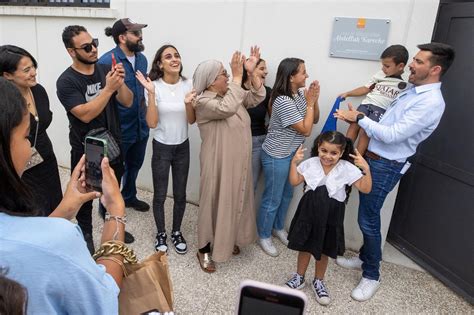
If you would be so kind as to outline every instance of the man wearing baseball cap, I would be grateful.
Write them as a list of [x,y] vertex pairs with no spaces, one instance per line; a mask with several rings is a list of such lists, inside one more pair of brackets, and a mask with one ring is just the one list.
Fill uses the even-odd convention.
[[137,199],[136,180],[139,171],[143,163],[149,132],[145,118],[146,114],[146,108],[144,102],[144,89],[134,76],[138,69],[141,73],[147,73],[147,59],[141,52],[145,49],[142,40],[142,29],[148,25],[136,23],[129,18],[123,18],[115,22],[112,27],[106,27],[105,32],[106,36],[112,36],[117,46],[106,53],[99,59],[99,63],[111,65],[115,63],[122,63],[125,70],[125,83],[134,94],[133,103],[130,109],[119,105],[119,109],[122,137],[122,151],[124,159],[124,165],[125,169],[122,182],[123,186],[122,193],[126,206],[142,212],[149,210],[149,205],[143,201]]

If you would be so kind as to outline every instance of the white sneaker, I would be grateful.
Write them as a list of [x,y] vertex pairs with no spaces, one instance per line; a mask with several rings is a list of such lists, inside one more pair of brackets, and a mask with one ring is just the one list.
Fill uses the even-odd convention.
[[359,257],[356,257],[346,258],[342,256],[338,256],[336,260],[337,265],[347,269],[351,269],[362,270],[362,259],[361,261]]
[[288,245],[288,233],[283,229],[281,230],[272,230],[272,234],[276,237],[286,246]]
[[355,300],[360,301],[360,302],[368,300],[374,296],[380,285],[380,281],[368,279],[363,277],[362,278],[357,286],[352,290],[351,297]]
[[274,246],[272,242],[271,238],[261,239],[259,237],[258,242],[258,243],[264,252],[269,255],[275,257],[279,255],[279,253],[277,249]]

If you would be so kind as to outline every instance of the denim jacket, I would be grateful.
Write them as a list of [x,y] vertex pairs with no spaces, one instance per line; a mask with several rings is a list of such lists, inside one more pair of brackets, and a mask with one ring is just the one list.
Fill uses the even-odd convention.
[[119,110],[121,126],[122,138],[122,143],[134,143],[148,136],[149,130],[146,121],[146,107],[144,97],[144,88],[136,78],[135,75],[136,70],[140,70],[145,76],[147,72],[147,58],[141,53],[136,53],[135,66],[135,71],[124,53],[118,45],[115,48],[102,55],[98,62],[102,64],[112,65],[111,53],[113,52],[117,63],[122,63],[125,70],[125,82],[133,94],[133,104],[129,109],[119,103]]

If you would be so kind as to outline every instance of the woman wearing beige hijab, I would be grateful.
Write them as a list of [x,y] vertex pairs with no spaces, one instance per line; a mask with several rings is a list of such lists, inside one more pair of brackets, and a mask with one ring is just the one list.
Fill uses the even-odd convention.
[[[246,59],[240,52],[235,52],[230,63],[232,74],[232,80],[229,84],[229,76],[222,63],[215,60],[205,61],[198,65],[193,77],[193,85],[198,95],[195,106],[196,117],[202,141],[200,156],[201,177],[200,182],[200,206],[198,216],[198,260],[203,271],[211,273],[216,270],[214,262],[224,262],[241,251],[239,247],[255,242],[256,236],[256,216],[255,212],[251,162],[252,154],[252,142],[249,116],[246,109],[260,103],[265,97],[265,89],[259,77],[251,75],[254,71],[260,56],[259,47],[252,47],[250,58]],[[246,71],[253,77],[246,91],[241,86],[244,64]]]

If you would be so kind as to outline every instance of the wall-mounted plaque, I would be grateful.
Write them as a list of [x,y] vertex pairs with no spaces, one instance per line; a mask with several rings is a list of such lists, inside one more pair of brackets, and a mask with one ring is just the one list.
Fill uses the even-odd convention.
[[330,49],[330,56],[333,57],[370,60],[379,60],[381,54],[387,46],[387,41],[390,23],[390,20],[386,19],[347,18],[343,17],[335,17]]

